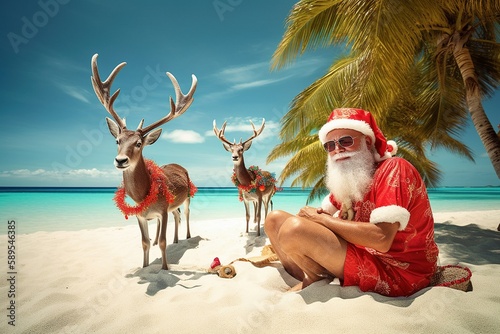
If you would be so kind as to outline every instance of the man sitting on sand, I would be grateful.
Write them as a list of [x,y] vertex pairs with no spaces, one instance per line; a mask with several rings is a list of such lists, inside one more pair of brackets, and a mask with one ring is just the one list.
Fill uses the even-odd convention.
[[417,170],[407,161],[398,157],[391,157],[397,152],[396,142],[386,140],[370,113],[360,109],[342,108],[333,110],[327,122],[319,131],[319,138],[328,154],[326,184],[331,193],[323,201],[321,208],[303,207],[296,216],[284,211],[272,211],[265,220],[265,231],[286,271],[302,282],[291,290],[299,290],[321,279],[337,277],[344,286],[358,286],[363,291],[372,291],[389,296],[408,296],[428,286],[437,266],[438,249],[434,241],[434,226],[433,217],[425,185]]

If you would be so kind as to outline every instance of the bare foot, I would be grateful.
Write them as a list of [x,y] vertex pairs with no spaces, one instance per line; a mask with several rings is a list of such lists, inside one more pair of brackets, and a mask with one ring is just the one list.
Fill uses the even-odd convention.
[[[313,283],[314,283],[320,280],[311,280],[306,277],[300,282],[294,286],[290,288],[287,292],[297,292],[301,291]],[[321,279],[326,280],[329,282],[333,281],[334,277],[333,277],[329,275],[320,275],[322,276],[317,276]]]
[[290,288],[287,292],[298,292],[302,290],[303,288],[303,282],[299,282],[298,284]]

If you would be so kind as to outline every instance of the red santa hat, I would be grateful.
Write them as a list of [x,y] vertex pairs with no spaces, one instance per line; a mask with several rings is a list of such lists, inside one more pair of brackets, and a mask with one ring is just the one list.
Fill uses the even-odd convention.
[[361,109],[351,108],[339,108],[333,110],[329,117],[327,122],[320,130],[318,134],[322,144],[326,143],[326,137],[329,132],[335,129],[350,129],[358,131],[371,138],[375,148],[375,160],[378,162],[382,161],[396,154],[397,150],[397,143],[391,140],[387,141],[380,129],[378,127],[373,117],[370,112]]

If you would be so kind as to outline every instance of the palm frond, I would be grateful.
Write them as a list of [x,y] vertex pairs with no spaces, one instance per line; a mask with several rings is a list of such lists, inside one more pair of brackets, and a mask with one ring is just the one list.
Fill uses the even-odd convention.
[[287,65],[308,49],[338,45],[345,47],[347,51],[342,57],[334,61],[326,73],[295,97],[288,112],[282,119],[280,134],[281,143],[273,149],[267,160],[291,156],[280,178],[282,182],[293,177],[292,185],[313,186],[309,199],[318,198],[326,192],[323,184],[325,155],[317,140],[316,132],[323,124],[334,107],[359,107],[372,112],[386,136],[397,141],[399,147],[398,154],[412,163],[420,173],[428,186],[436,186],[441,178],[437,165],[426,157],[429,149],[443,148],[473,161],[471,150],[458,139],[466,126],[469,118],[464,81],[453,52],[456,41],[450,37],[459,31],[471,57],[466,60],[475,67],[474,85],[479,88],[483,96],[490,96],[500,83],[500,45],[496,39],[500,24],[500,0],[457,1],[437,0],[413,0],[409,1],[391,0],[356,1],[340,0],[301,0],[296,4],[288,17],[286,31],[273,56],[272,68],[277,69]]
[[281,41],[273,54],[271,68],[274,69],[279,69],[290,63],[299,55],[303,54],[307,48],[315,48],[319,46],[328,46],[333,44],[332,40],[341,43],[343,39],[336,39],[332,32],[336,30],[336,18],[337,12],[335,8],[341,0],[334,1],[326,0],[321,1],[313,0],[303,0],[296,3],[292,9],[286,21],[286,29]]

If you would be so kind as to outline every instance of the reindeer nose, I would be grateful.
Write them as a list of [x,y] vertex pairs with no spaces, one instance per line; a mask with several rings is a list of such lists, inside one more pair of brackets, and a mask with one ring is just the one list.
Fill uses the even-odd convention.
[[237,155],[233,155],[232,158],[233,161],[237,161],[238,160],[238,156]]
[[122,167],[126,165],[128,161],[128,158],[126,157],[124,158],[120,158],[116,157],[115,160],[115,165],[118,167]]

